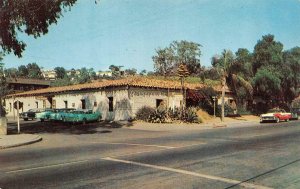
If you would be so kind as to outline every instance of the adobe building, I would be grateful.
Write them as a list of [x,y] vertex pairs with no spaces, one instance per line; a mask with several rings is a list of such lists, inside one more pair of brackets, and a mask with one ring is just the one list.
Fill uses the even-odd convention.
[[[162,102],[169,108],[181,107],[183,97],[181,91],[181,85],[179,81],[173,81],[159,80],[140,77],[133,77],[116,80],[109,80],[83,84],[59,87],[55,87],[43,89],[24,92],[7,96],[6,101],[6,107],[9,111],[7,116],[13,116],[17,113],[13,106],[14,102],[18,100],[24,104],[20,112],[36,108],[66,108],[87,109],[91,109],[94,111],[101,111],[103,120],[112,120],[116,121],[121,120],[128,120],[134,117],[137,110],[144,106],[149,106],[155,108]],[[186,84],[186,88],[190,90],[196,90],[204,86],[200,84]]]

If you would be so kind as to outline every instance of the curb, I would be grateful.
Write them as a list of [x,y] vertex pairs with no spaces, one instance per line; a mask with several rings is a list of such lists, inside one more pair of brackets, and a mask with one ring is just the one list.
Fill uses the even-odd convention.
[[27,142],[20,143],[3,146],[0,146],[0,149],[3,149],[15,147],[26,145],[32,144],[37,142],[42,141],[42,137],[38,136],[37,137]]

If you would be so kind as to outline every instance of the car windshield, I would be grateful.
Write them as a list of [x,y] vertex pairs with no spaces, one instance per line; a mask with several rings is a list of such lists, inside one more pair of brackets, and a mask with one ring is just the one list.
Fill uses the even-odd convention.
[[284,112],[284,110],[278,109],[272,109],[267,112],[269,113],[273,113],[280,112]]

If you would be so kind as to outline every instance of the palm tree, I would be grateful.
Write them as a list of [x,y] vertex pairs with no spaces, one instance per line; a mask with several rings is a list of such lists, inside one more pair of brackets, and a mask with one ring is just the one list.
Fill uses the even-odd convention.
[[225,49],[222,53],[221,57],[214,57],[212,65],[216,67],[218,71],[221,78],[222,94],[221,115],[221,121],[224,121],[225,99],[224,101],[225,95],[225,89],[228,82],[228,85],[235,91],[236,91],[238,83],[240,85],[247,90],[251,97],[252,97],[253,93],[253,89],[251,84],[245,79],[243,77],[239,72],[234,69],[235,64],[237,63],[234,58],[233,52],[226,50]]

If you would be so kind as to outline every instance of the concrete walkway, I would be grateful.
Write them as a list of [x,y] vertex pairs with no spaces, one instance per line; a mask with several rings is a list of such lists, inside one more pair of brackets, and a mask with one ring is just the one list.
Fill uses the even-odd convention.
[[13,135],[0,135],[0,149],[14,147],[30,144],[37,142],[42,140],[42,139],[39,135],[27,134],[17,134]]

